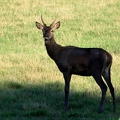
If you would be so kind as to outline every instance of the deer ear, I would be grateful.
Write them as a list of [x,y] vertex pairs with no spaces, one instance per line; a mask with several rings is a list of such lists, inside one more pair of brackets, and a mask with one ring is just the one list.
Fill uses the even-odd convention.
[[54,31],[60,27],[60,21],[59,21],[50,29],[53,31]]
[[44,26],[41,24],[37,22],[36,23],[36,27],[39,29],[43,30]]

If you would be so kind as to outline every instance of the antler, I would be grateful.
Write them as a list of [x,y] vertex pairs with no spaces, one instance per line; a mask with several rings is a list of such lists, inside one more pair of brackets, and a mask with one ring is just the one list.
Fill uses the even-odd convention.
[[44,23],[43,19],[41,14],[41,20],[44,26],[46,26],[45,21]]
[[55,22],[58,17],[58,14],[57,16],[51,24],[50,27],[52,27],[53,26]]

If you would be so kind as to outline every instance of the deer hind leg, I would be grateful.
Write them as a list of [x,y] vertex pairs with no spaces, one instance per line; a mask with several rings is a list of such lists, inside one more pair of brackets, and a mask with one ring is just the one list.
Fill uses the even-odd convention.
[[104,78],[110,90],[111,95],[113,100],[113,110],[115,113],[116,108],[115,103],[115,99],[114,88],[111,82],[110,68],[110,66],[109,66],[105,68],[102,74],[102,75]]
[[103,81],[101,75],[102,74],[94,74],[93,76],[96,82],[99,86],[101,89],[102,95],[100,103],[98,110],[98,113],[101,113],[103,110],[103,105],[105,100],[106,90],[107,92],[107,87]]

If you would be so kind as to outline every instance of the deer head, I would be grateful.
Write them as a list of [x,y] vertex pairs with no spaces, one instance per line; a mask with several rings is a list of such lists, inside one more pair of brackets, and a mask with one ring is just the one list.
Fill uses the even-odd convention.
[[42,17],[42,14],[41,16],[41,20],[43,24],[44,25],[40,24],[42,23],[36,22],[36,26],[37,28],[42,30],[43,34],[43,39],[44,37],[45,41],[51,40],[49,39],[53,38],[53,32],[60,27],[60,21],[59,21],[56,23],[55,24],[56,18],[55,19],[50,25],[51,26],[47,26],[44,21]]

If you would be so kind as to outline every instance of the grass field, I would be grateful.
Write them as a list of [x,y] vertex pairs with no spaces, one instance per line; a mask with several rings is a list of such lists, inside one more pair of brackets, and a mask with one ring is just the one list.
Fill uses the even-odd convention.
[[[53,119],[60,120],[105,120],[120,120],[120,1],[118,0],[69,0],[71,1],[63,0],[18,0],[1,0],[0,3],[0,70],[0,120],[5,120],[55,120]],[[101,115],[97,113],[97,109],[101,96],[101,92],[98,86],[95,82],[92,77],[72,76],[71,85],[70,100],[69,98],[70,105],[70,109],[66,113],[63,109],[64,99],[64,81],[62,75],[52,60],[48,56],[44,45],[44,41],[42,37],[42,33],[36,28],[35,24],[36,20],[40,22],[40,15],[43,14],[44,21],[49,25],[56,16],[59,15],[58,20],[62,21],[61,22],[61,27],[55,33],[55,38],[57,42],[62,45],[73,45],[81,47],[100,47],[108,51],[112,54],[113,58],[113,63],[111,73],[112,78],[112,82],[115,88],[117,112],[115,113],[112,112],[112,100],[108,89],[105,102],[104,111]]]

